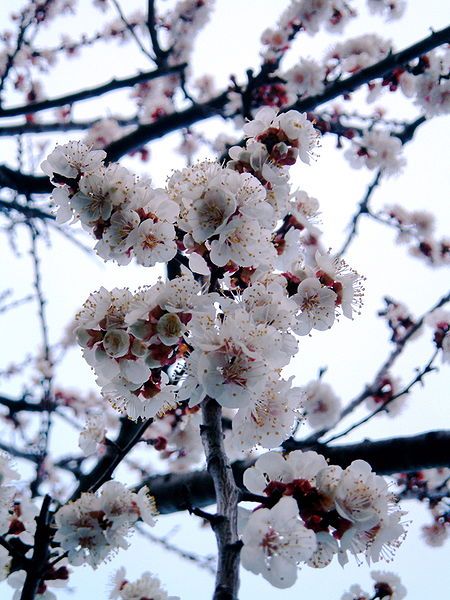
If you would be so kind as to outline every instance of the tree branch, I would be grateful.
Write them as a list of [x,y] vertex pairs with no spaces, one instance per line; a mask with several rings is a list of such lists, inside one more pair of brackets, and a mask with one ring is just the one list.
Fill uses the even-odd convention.
[[84,492],[94,492],[104,483],[109,480],[115,469],[141,438],[144,432],[154,419],[151,419],[138,423],[132,421],[127,418],[123,418],[120,430],[114,444],[107,445],[105,453],[89,473],[82,475],[79,479],[79,484],[72,496],[70,500],[74,501]]
[[96,98],[109,92],[124,88],[131,87],[135,85],[171,74],[179,72],[185,68],[185,64],[160,68],[153,71],[141,73],[132,77],[118,80],[114,79],[107,83],[96,87],[90,88],[55,98],[38,102],[31,104],[18,106],[4,109],[0,109],[0,117],[11,117],[20,115],[31,114],[41,111],[74,103],[80,101],[92,98]]
[[[303,449],[301,450],[313,449],[322,454],[333,464],[337,464],[345,468],[354,460],[361,459],[366,460],[377,473],[386,475],[394,473],[420,470],[426,468],[450,466],[450,431],[441,430],[429,432],[411,437],[402,437],[378,441],[365,441],[354,444],[329,447],[317,443],[307,444],[302,441],[290,440],[288,450]],[[164,514],[187,510],[187,498],[194,506],[205,507],[215,502],[214,483],[207,471],[196,471],[191,473],[159,475],[149,477],[136,487],[148,485],[152,494],[155,498],[159,513]],[[231,465],[236,483],[241,488],[244,471],[255,461],[237,461]]]
[[343,437],[352,431],[371,420],[375,416],[383,412],[388,412],[388,406],[392,404],[397,399],[409,393],[414,386],[419,382],[423,385],[423,379],[426,374],[436,370],[436,367],[431,366],[439,353],[439,349],[436,349],[426,365],[420,369],[417,369],[417,374],[407,386],[399,392],[395,394],[372,412],[367,415],[341,432],[324,441],[323,443],[327,444]]
[[[311,443],[315,442],[326,434],[329,430],[334,428],[340,421],[352,412],[367,398],[371,396],[377,391],[377,387],[383,376],[387,373],[403,350],[406,344],[411,338],[420,328],[423,324],[426,316],[450,301],[450,291],[432,307],[422,315],[401,339],[396,342],[395,346],[377,372],[371,384],[366,386],[341,412],[339,419],[333,427],[325,428],[310,435],[305,441]],[[287,448],[286,444],[289,445],[290,439],[283,443],[283,448]]]
[[155,55],[155,61],[158,66],[162,66],[166,64],[169,53],[170,55],[170,50],[163,51],[160,45],[156,29],[156,19],[155,4],[154,0],[148,0],[148,8],[147,25],[149,32],[152,45],[153,51]]
[[396,68],[404,65],[428,52],[438,46],[450,42],[450,26],[433,33],[427,37],[399,52],[390,54],[384,59],[364,69],[349,77],[330,83],[325,87],[325,91],[320,94],[306,98],[297,102],[290,108],[294,108],[300,111],[307,111],[314,110],[317,106],[334,99],[339,96],[351,93],[363,85],[375,79],[383,78],[390,73]]
[[36,520],[36,529],[34,539],[34,547],[32,559],[27,565],[27,573],[20,600],[34,600],[41,578],[42,570],[48,559],[49,553],[49,546],[51,530],[49,525],[50,513],[49,511],[51,499],[47,494],[44,498],[39,515]]
[[[101,120],[99,118],[88,121],[72,121],[62,122],[40,123],[24,123],[17,125],[0,126],[0,137],[5,137],[19,135],[60,132],[73,131],[80,131],[89,129]],[[138,125],[138,118],[122,119],[115,119],[115,117],[108,117],[116,120],[119,125],[121,126]]]
[[[355,237],[357,232],[357,228],[360,217],[364,215],[371,215],[369,208],[369,203],[374,191],[380,184],[383,174],[380,169],[368,187],[366,192],[349,224],[350,230],[346,239],[342,247],[338,253],[341,257],[344,254]],[[395,135],[402,143],[404,145],[413,139],[414,134],[417,128],[426,121],[426,117],[422,116],[414,121],[406,125],[401,133]]]
[[[396,53],[350,77],[329,84],[323,93],[297,102],[282,111],[293,109],[301,111],[312,111],[318,106],[339,96],[353,91],[371,80],[385,76],[395,68],[404,64],[442,44],[450,42],[450,26],[435,33],[400,52]],[[226,91],[206,103],[192,106],[184,110],[164,116],[154,123],[143,125],[133,132],[112,143],[105,148],[109,161],[116,161],[128,153],[141,147],[147,142],[160,138],[173,131],[187,127],[221,113],[228,99]],[[9,187],[21,193],[49,193],[53,189],[48,178],[25,175],[0,165],[0,186]],[[43,110],[53,101],[49,100],[26,107],[18,107],[0,111],[0,116],[26,114],[36,109]],[[57,99],[58,103],[51,106],[58,106],[69,102],[67,98],[93,92],[88,97],[99,96],[99,90],[115,85],[121,82],[112,82],[103,86]],[[146,74],[151,77],[161,76],[162,69]],[[185,64],[170,69],[183,69]],[[139,74],[137,78],[145,76],[145,74]],[[166,69],[164,74],[170,71]]]
[[111,0],[117,11],[121,20],[130,34],[136,42],[136,43],[143,54],[152,60],[154,60],[153,58],[146,48],[144,47],[135,30],[135,27],[131,26],[124,14],[119,4],[118,0]]
[[217,506],[217,515],[210,522],[216,536],[218,551],[218,558],[215,589],[213,600],[236,600],[239,584],[239,568],[240,546],[237,528],[237,510],[239,499],[239,494],[224,447],[221,416],[222,412],[220,405],[213,399],[207,397],[202,404],[203,425],[201,427],[201,435],[207,461],[207,470],[213,481]]

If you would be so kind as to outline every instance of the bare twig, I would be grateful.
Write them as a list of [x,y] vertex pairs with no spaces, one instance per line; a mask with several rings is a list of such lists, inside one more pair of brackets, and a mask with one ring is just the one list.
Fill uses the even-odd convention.
[[118,1],[119,0],[110,0],[115,7],[119,15],[119,16],[126,28],[130,33],[133,38],[136,42],[138,46],[142,53],[153,61],[154,59],[145,47],[144,47],[135,30],[136,28],[131,25],[128,21],[123,12]]
[[[352,412],[367,398],[373,395],[376,391],[379,384],[383,377],[389,370],[403,351],[407,343],[411,338],[420,328],[423,324],[426,317],[435,310],[450,301],[450,292],[445,295],[432,307],[421,316],[401,339],[396,342],[395,346],[377,372],[371,384],[366,386],[341,412],[339,419],[332,428],[325,428],[309,436],[305,441],[311,443],[315,442],[325,435],[329,430],[333,428],[345,417]],[[283,443],[283,447],[289,446],[291,439]]]
[[217,557],[211,556],[202,556],[187,550],[182,549],[169,541],[167,537],[159,537],[153,534],[138,523],[134,526],[140,534],[146,539],[161,546],[165,549],[179,557],[190,562],[214,575],[215,573],[215,568],[214,564]]
[[357,232],[358,223],[361,216],[369,213],[368,204],[374,191],[380,183],[382,175],[382,171],[378,171],[375,177],[369,185],[363,198],[358,205],[358,207],[350,222],[350,230],[344,243],[338,253],[340,257],[346,252]]
[[[366,192],[350,222],[349,227],[350,230],[344,243],[338,253],[341,257],[345,253],[356,235],[359,220],[364,214],[374,218],[375,217],[369,208],[369,203],[374,191],[380,184],[383,173],[380,169],[368,187]],[[405,125],[402,131],[394,136],[399,138],[403,145],[411,141],[417,128],[427,120],[422,116],[412,122]]]
[[88,491],[93,493],[105,482],[109,480],[115,469],[138,442],[147,428],[148,428],[154,419],[148,419],[140,423],[135,423],[126,418],[123,418],[120,430],[114,444],[108,445],[105,453],[89,473],[82,475],[79,480],[79,485],[71,497],[71,501],[77,500],[81,493]]
[[148,9],[147,24],[154,54],[155,56],[155,61],[158,66],[162,66],[166,65],[168,56],[170,54],[170,50],[162,50],[160,45],[156,28],[156,19],[155,4],[154,0],[148,0]]
[[0,212],[8,213],[10,211],[15,211],[22,214],[27,218],[35,218],[47,220],[54,220],[55,218],[53,215],[33,206],[21,204],[15,200],[6,200],[0,199]]
[[437,348],[431,357],[424,367],[418,370],[417,374],[407,386],[399,392],[395,394],[385,402],[381,404],[378,408],[368,415],[347,428],[342,432],[333,436],[328,439],[323,441],[325,445],[343,437],[352,431],[371,420],[375,416],[383,412],[388,412],[388,407],[397,399],[409,393],[414,386],[419,382],[423,384],[423,379],[426,374],[436,370],[432,365],[438,354],[439,350]]

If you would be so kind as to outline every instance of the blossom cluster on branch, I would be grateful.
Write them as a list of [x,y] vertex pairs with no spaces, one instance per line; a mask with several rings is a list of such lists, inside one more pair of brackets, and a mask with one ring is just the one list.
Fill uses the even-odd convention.
[[280,453],[271,452],[260,456],[254,465],[244,473],[244,483],[251,492],[265,496],[262,507],[250,514],[243,531],[242,565],[255,573],[260,573],[276,587],[290,587],[296,581],[298,564],[304,563],[316,568],[326,567],[337,554],[342,565],[348,561],[348,553],[355,556],[364,552],[368,562],[377,561],[382,557],[389,560],[405,534],[401,519],[403,512],[399,510],[385,480],[373,473],[369,464],[360,460],[352,462],[345,470],[335,465],[328,465],[324,457],[312,451],[304,452],[299,450],[290,453],[285,459]]

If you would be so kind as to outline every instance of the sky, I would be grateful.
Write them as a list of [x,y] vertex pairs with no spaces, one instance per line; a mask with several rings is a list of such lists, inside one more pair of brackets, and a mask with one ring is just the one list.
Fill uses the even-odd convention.
[[[371,378],[389,351],[387,327],[375,316],[386,294],[406,303],[417,317],[434,304],[448,289],[448,269],[430,270],[420,261],[408,256],[406,248],[395,244],[395,235],[378,223],[362,221],[358,238],[345,257],[352,266],[366,276],[366,298],[362,315],[353,321],[341,320],[332,330],[302,339],[299,355],[286,371],[301,386],[315,377],[320,367],[327,367],[326,379],[344,402],[354,397]],[[195,76],[212,73],[220,90],[232,72],[242,81],[247,67],[259,67],[259,34],[276,20],[288,1],[252,0],[217,0],[217,10],[197,40],[191,68]],[[128,286],[132,289],[155,279],[156,273],[133,265],[123,268],[104,263],[81,252],[63,237],[53,233],[50,246],[40,248],[51,339],[57,341],[73,315],[91,291],[100,287]],[[450,214],[446,207],[449,177],[447,140],[450,118],[439,117],[421,127],[413,143],[404,148],[407,166],[399,177],[386,180],[374,195],[373,206],[378,210],[388,203],[400,202],[406,209],[425,208],[437,214],[439,233],[449,231]],[[106,598],[108,582],[118,567],[125,564],[130,580],[147,569],[159,575],[171,595],[178,595],[184,600],[208,598],[214,582],[211,574],[159,547],[146,543],[136,532],[129,548],[93,573],[89,567],[75,568],[69,586],[77,591],[58,590],[57,598]],[[292,182],[320,200],[325,243],[338,249],[345,236],[345,226],[374,174],[350,169],[332,136],[323,139],[318,159],[310,166],[303,165],[295,170]],[[408,535],[393,564],[376,564],[375,569],[391,569],[399,573],[413,600],[449,589],[448,551],[429,548],[420,542],[420,524],[430,520],[423,506],[410,502],[404,504],[410,523]],[[429,377],[424,388],[416,387],[403,417],[393,420],[381,416],[351,434],[344,441],[383,438],[441,428],[449,421],[449,366],[440,366],[440,372]],[[84,52],[77,60],[59,63],[44,82],[50,97],[150,68],[139,53],[110,42]],[[323,571],[303,568],[295,587],[285,591],[277,590],[261,578],[243,571],[240,600],[296,598],[338,599],[353,582],[364,586],[369,580],[369,567],[352,564],[343,569],[335,563]],[[430,29],[446,26],[450,12],[443,0],[411,1],[404,19],[390,24],[364,14],[346,29],[346,37],[374,31],[393,40],[398,50],[429,34]],[[0,354],[0,369],[39,347],[39,335],[34,311],[27,305],[0,319],[3,350]],[[18,233],[19,256],[12,255],[6,236],[0,235],[0,289],[13,286],[17,297],[30,292],[31,268],[28,237],[24,231]],[[178,515],[160,517],[152,534],[169,537],[178,546],[206,555],[214,552],[214,536],[193,519]],[[173,133],[151,145],[152,156],[148,164],[126,159],[122,163],[150,176],[160,186],[173,169],[183,167],[183,158],[172,151],[181,138]],[[63,17],[41,35],[40,44],[53,45],[63,32],[76,39],[84,27],[95,32],[101,19],[88,0],[80,0],[78,17]],[[84,101],[75,111],[80,119],[131,111],[126,92],[116,92],[99,101]],[[96,388],[92,375],[75,350],[71,352],[57,375],[59,382],[75,388]],[[429,331],[412,344],[395,369],[405,383],[414,376],[414,369],[424,363],[432,352]],[[323,32],[313,38],[303,35],[293,46],[287,67],[301,56],[321,57],[337,38]],[[410,103],[391,94],[376,103],[387,107],[389,117],[413,119],[418,110]],[[62,454],[77,445],[77,435],[59,421],[51,439],[55,452]],[[198,128],[209,135],[232,129],[217,118]],[[11,9],[22,5],[21,1],[0,2],[0,22],[2,30]],[[127,12],[146,3],[134,0],[121,3]],[[0,148],[6,157],[15,149],[0,139]],[[20,383],[10,382],[7,393],[20,393]],[[0,597],[9,598],[10,587],[0,583]],[[128,475],[122,467],[116,477],[124,482]],[[73,133],[59,140],[76,139]],[[163,9],[172,3],[160,2]],[[366,414],[362,408],[355,416]]]

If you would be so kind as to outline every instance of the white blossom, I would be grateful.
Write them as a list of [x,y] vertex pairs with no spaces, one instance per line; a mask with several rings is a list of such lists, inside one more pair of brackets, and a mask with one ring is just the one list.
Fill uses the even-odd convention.
[[41,168],[44,173],[50,177],[55,175],[60,175],[71,180],[81,174],[87,174],[93,172],[101,166],[107,154],[102,150],[91,150],[88,146],[81,142],[72,141],[66,144],[56,147],[48,157],[41,164]]
[[261,573],[263,577],[276,587],[281,588],[291,587],[295,583],[297,576],[297,567],[299,563],[308,560],[316,548],[315,534],[310,530],[306,529],[298,516],[297,504],[293,498],[284,497],[271,509],[258,509],[252,513],[242,534],[243,547],[241,553],[242,566],[256,574]]
[[109,597],[112,600],[118,599],[123,600],[181,600],[177,597],[173,596],[169,596],[162,586],[160,580],[149,572],[144,572],[140,578],[133,582],[128,581],[125,576],[127,571],[122,567],[117,572],[114,577],[114,586]]
[[341,408],[341,401],[332,389],[330,385],[319,380],[308,383],[302,390],[304,394],[303,401],[303,405],[307,422],[313,429],[318,430],[333,427],[339,419]]

